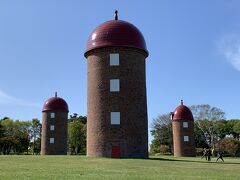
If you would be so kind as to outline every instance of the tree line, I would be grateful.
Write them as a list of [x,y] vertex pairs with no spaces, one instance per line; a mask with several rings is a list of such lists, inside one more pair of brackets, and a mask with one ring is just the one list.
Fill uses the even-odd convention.
[[[226,120],[225,114],[221,109],[216,107],[212,107],[206,103],[202,105],[194,105],[189,107],[193,114],[194,118],[194,135],[197,155],[201,155],[204,148],[212,149],[213,153],[219,151],[223,152],[227,156],[240,156],[240,120],[236,119]],[[172,124],[170,114],[162,114],[153,120],[151,134],[153,137],[150,147],[150,153],[153,154],[159,153],[168,154],[172,154],[173,152]]]
[[[220,109],[216,107],[212,107],[209,105],[195,105],[190,107],[194,117],[194,133],[196,148],[196,153],[200,155],[202,152],[203,148],[210,148],[214,151],[222,151],[225,155],[234,156],[240,156],[240,119],[225,120],[225,113]],[[42,125],[38,119],[33,119],[30,121],[23,121],[10,119],[9,117],[0,118],[0,154],[40,154],[41,140],[41,129]],[[168,114],[162,114],[153,120],[151,134],[153,137],[150,147],[150,153],[153,154],[159,153],[168,154],[173,154],[172,124],[169,112]],[[76,155],[79,154],[86,154],[86,132],[87,116],[80,116],[75,113],[68,118],[68,154]]]
[[[38,119],[33,119],[29,121],[14,120],[8,117],[3,117],[5,118],[0,119],[0,154],[8,155],[9,154],[40,154],[41,144],[41,131],[42,125]],[[69,117],[68,122],[68,153],[73,155],[82,154],[86,154],[86,124],[87,120],[86,116],[79,116],[75,113]]]

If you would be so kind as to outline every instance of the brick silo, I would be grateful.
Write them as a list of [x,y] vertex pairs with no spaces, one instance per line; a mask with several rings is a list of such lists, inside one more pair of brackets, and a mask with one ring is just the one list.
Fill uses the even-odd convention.
[[148,158],[148,127],[147,110],[146,87],[146,83],[145,60],[148,54],[144,38],[140,31],[133,25],[128,22],[122,20],[118,20],[117,10],[116,12],[115,19],[105,22],[97,27],[91,34],[88,40],[86,50],[84,55],[87,59],[88,72],[87,103],[87,156],[112,157]]
[[58,95],[56,93],[55,96],[47,100],[44,104],[42,112],[42,128],[41,149],[41,155],[66,155],[67,153],[67,130],[68,110],[68,106],[65,100],[56,96]]
[[192,113],[188,107],[184,105],[183,106],[183,102],[181,99],[181,105],[177,107],[173,113],[171,113],[172,123],[173,138],[174,156],[178,157],[183,156],[187,157],[191,157],[195,156],[195,149],[194,130],[194,119]]

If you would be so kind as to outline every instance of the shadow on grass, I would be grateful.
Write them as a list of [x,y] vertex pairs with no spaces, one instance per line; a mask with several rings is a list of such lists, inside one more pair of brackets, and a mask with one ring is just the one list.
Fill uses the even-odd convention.
[[184,162],[199,163],[208,163],[223,164],[233,164],[231,165],[236,164],[240,164],[240,162],[238,163],[226,162],[226,159],[225,162],[216,162],[216,160],[213,160],[209,162],[210,161],[203,161],[205,160],[201,161],[197,161],[182,159],[176,159],[166,158],[154,157],[150,157],[149,160],[153,160],[168,161],[173,161]]

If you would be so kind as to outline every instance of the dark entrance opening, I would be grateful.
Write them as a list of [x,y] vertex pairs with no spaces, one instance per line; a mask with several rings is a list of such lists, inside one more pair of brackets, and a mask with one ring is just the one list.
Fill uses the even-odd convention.
[[112,146],[112,152],[111,157],[114,158],[120,158],[120,146]]

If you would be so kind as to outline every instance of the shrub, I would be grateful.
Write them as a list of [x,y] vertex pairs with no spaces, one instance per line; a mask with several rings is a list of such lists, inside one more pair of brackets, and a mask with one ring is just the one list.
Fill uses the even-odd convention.
[[221,151],[223,152],[225,156],[236,156],[239,148],[239,141],[235,138],[229,137],[227,137],[223,139],[216,145],[216,151]]
[[159,153],[162,154],[171,154],[171,150],[169,146],[165,145],[160,145],[159,149]]
[[150,153],[151,155],[162,154],[171,154],[171,148],[169,146],[165,145],[155,146],[157,145],[151,144],[150,147]]
[[159,153],[159,147],[161,147],[155,144],[156,143],[151,143],[150,148],[150,153],[151,155],[155,155],[155,154]]

